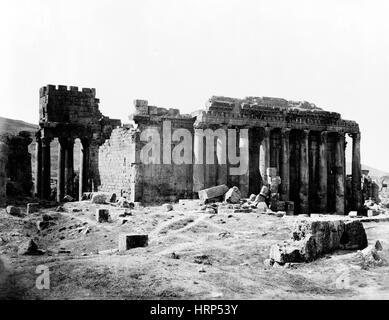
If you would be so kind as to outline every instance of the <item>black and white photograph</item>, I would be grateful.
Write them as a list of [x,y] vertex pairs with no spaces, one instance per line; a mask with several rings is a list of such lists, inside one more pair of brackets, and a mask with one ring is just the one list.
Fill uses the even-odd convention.
[[[239,300],[389,300],[389,2],[384,0],[274,0],[133,0],[0,0],[0,300],[114,300],[153,301],[145,312],[150,320],[169,315],[173,319],[188,316],[237,316],[243,310]],[[202,301],[189,307],[178,303],[188,301]]]

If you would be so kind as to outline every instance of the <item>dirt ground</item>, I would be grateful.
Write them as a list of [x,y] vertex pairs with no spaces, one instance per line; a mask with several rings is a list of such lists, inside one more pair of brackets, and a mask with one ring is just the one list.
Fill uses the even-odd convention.
[[[167,212],[162,206],[134,209],[131,216],[119,217],[123,210],[110,205],[97,205],[84,201],[64,204],[65,212],[55,212],[56,207],[48,208],[21,218],[12,216],[0,208],[0,299],[7,299],[389,299],[389,265],[385,262],[380,266],[367,266],[357,251],[339,251],[310,263],[294,264],[290,268],[265,266],[263,262],[269,255],[270,246],[291,237],[290,229],[297,217],[278,217],[255,213],[227,213],[209,214],[190,203],[186,205],[174,204],[174,211]],[[370,245],[379,239],[384,249],[380,253],[384,260],[389,259],[389,222],[364,222]],[[124,253],[117,253],[119,233],[149,234],[149,247],[131,249]],[[34,239],[46,254],[35,256],[17,254],[20,245],[29,239]],[[40,289],[36,288],[36,268],[41,265],[47,266],[50,273],[50,289]],[[97,223],[95,217],[96,208],[109,207],[112,218],[110,223]],[[49,214],[54,218],[52,226],[42,231],[37,230],[36,221],[42,220],[42,214]],[[340,288],[336,284],[339,277],[346,273],[349,277],[349,286]],[[26,204],[20,204],[20,208],[25,212]]]

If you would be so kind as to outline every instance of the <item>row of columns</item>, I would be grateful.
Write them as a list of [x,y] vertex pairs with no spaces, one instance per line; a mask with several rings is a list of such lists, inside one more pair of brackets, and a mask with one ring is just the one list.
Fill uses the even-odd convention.
[[[298,207],[301,214],[310,214],[310,165],[318,165],[318,177],[313,177],[317,186],[317,195],[318,203],[314,206],[321,212],[327,212],[329,203],[328,194],[328,171],[334,169],[335,181],[335,208],[337,214],[345,214],[345,133],[323,131],[319,133],[318,160],[316,156],[311,160],[316,164],[310,163],[310,130],[300,130],[299,141],[299,161],[298,165],[299,181],[290,181],[291,173],[291,128],[281,129],[281,157],[278,152],[272,155],[276,154],[277,166],[280,170],[281,181],[280,192],[281,200],[291,200],[291,183],[298,188]],[[252,135],[249,135],[248,145],[253,146],[249,150],[250,166],[259,166],[259,171],[262,178],[267,182],[266,169],[271,167],[271,133],[274,128],[265,126],[258,142],[258,127],[254,130]],[[361,191],[360,137],[360,133],[351,134],[353,140],[352,161],[352,197],[351,210],[359,210],[362,204]],[[193,171],[194,190],[197,191],[205,187],[208,178],[213,181],[208,175],[214,174],[221,169],[217,166],[213,167],[195,163]],[[230,182],[234,184],[238,183],[246,195],[249,189],[248,183],[257,183],[255,169],[250,167],[249,172],[250,177],[246,176],[236,177],[230,176]],[[202,154],[198,154],[203,148],[202,136],[198,137],[195,134],[194,145],[195,158],[202,157]],[[329,152],[335,152],[334,168],[328,168]],[[329,134],[336,136],[334,149],[329,150],[328,140]],[[227,169],[226,174],[220,175],[227,180]],[[254,145],[260,143],[259,148]],[[280,163],[277,162],[280,157]]]
[[[310,170],[309,155],[309,130],[301,130],[299,174],[299,186],[300,214],[309,214],[309,174]],[[344,133],[337,133],[335,152],[336,181],[335,185],[336,201],[336,213],[344,215],[345,211],[345,137]],[[318,207],[321,212],[326,212],[328,204],[327,188],[328,182],[328,136],[329,132],[325,131],[320,133],[319,162],[318,200],[319,199]],[[362,204],[361,187],[360,139],[360,133],[355,133],[350,135],[353,139],[352,160],[352,197],[351,210],[359,210]],[[290,200],[290,129],[281,129],[281,146],[282,152],[280,169],[281,183],[281,200]],[[270,133],[272,128],[266,126],[261,144],[261,152],[264,152],[260,166],[261,176],[266,180],[266,168],[270,166]]]
[[[65,195],[75,196],[75,191],[73,186],[74,182],[74,138],[58,138],[58,160],[57,183],[57,190],[56,201],[62,201]],[[53,137],[41,137],[37,136],[36,141],[36,159],[35,182],[35,193],[39,198],[50,199],[51,193],[51,152],[50,148]],[[80,165],[79,172],[79,185],[78,196],[81,200],[83,192],[87,191],[87,186],[89,167],[89,139],[81,139]]]

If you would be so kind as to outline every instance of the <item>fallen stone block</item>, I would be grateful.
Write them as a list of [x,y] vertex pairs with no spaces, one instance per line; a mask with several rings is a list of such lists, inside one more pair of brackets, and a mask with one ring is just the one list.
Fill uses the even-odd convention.
[[258,212],[262,213],[266,213],[266,212],[268,209],[268,207],[266,203],[264,202],[259,202],[257,206]]
[[6,207],[6,212],[11,215],[13,216],[22,217],[23,215],[20,209],[20,208],[13,206],[12,207],[11,205]]
[[56,225],[56,223],[52,221],[37,221],[36,224],[38,230],[41,231],[42,231],[51,227],[55,225]]
[[264,196],[266,198],[269,193],[269,188],[266,186],[262,186],[260,193],[260,195]]
[[173,210],[173,206],[169,203],[164,204],[162,206],[163,210],[168,212]]
[[367,237],[361,221],[357,220],[349,221],[329,219],[320,219],[316,220],[306,219],[307,220],[297,221],[293,227],[292,240],[285,241],[283,244],[274,245],[271,249],[270,258],[279,263],[296,262],[310,262],[325,254],[330,253],[338,249],[344,249],[351,250],[362,249],[367,246]]
[[358,220],[352,221],[345,221],[344,226],[344,231],[340,240],[340,248],[348,250],[359,250],[364,248],[368,246],[367,236],[364,228],[362,222]]
[[74,200],[74,198],[73,197],[69,195],[65,195],[63,199],[63,202],[73,202]]
[[381,266],[384,262],[384,261],[377,250],[374,246],[369,246],[364,249],[360,251],[359,250],[359,254],[363,260],[364,265],[369,267],[370,266]]
[[289,240],[281,244],[276,244],[270,247],[270,260],[271,260],[280,264],[283,264],[291,262],[302,262],[306,261],[305,250],[306,245],[305,240],[297,241],[293,241]]
[[377,239],[374,246],[377,251],[382,251],[383,249],[381,242],[378,240]]
[[108,209],[104,209],[100,208],[96,210],[96,219],[99,223],[108,222],[110,217],[109,211]]
[[140,247],[144,247],[148,246],[148,235],[144,235],[124,234],[120,234],[119,237],[119,241],[118,248],[119,252],[123,252],[133,248]]
[[30,239],[19,246],[18,253],[20,255],[41,255],[45,253],[45,251],[38,248],[37,244],[31,239]]
[[252,212],[252,209],[250,208],[243,208],[239,209],[235,209],[234,208],[233,213],[248,213]]
[[134,209],[134,203],[133,203],[129,201],[125,198],[124,197],[120,197],[117,201],[117,206],[121,208],[127,208]]
[[348,215],[350,217],[357,217],[358,216],[358,212],[356,211],[350,211]]
[[229,189],[226,185],[220,185],[218,186],[217,186],[205,189],[198,191],[199,199],[203,202],[204,202],[211,199],[223,196]]
[[106,203],[115,202],[116,200],[116,195],[115,193],[101,192],[95,192],[92,194],[91,201],[93,203],[98,204],[102,204]]
[[224,200],[228,203],[239,203],[241,198],[241,194],[239,188],[235,186],[234,186],[227,191],[224,196]]
[[39,211],[39,208],[40,204],[38,203],[28,203],[27,206],[27,214],[31,214]]
[[266,199],[264,195],[260,194],[258,194],[255,199],[254,202],[255,203],[257,204],[261,202],[265,202]]
[[249,200],[253,202],[254,200],[255,202],[256,196],[255,194],[251,194],[249,198]]
[[372,209],[368,209],[370,210],[367,210],[367,216],[370,217],[376,216],[380,214],[380,212],[376,210]]

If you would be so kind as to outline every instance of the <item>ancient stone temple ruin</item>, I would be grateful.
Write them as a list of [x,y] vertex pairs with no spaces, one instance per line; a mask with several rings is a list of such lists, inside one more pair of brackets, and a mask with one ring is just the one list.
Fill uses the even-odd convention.
[[[113,127],[120,126],[122,121],[109,119],[101,114],[98,107],[99,99],[95,98],[95,89],[83,88],[80,92],[77,87],[57,86],[49,85],[40,89],[39,124],[40,128],[36,135],[36,164],[35,193],[41,198],[49,198],[51,193],[51,167],[50,144],[54,138],[58,138],[59,146],[57,168],[57,200],[62,200],[65,194],[73,196],[79,195],[85,191],[96,190],[99,183],[99,174],[97,170],[98,156],[98,149],[104,140],[110,136]],[[73,150],[75,138],[81,139],[81,146],[79,176],[79,190],[74,190],[74,167]]]
[[[295,213],[331,213],[344,214],[348,210],[359,210],[362,200],[361,188],[360,133],[357,122],[342,119],[339,113],[325,111],[311,103],[264,97],[249,97],[242,100],[224,97],[211,97],[204,109],[188,114],[182,114],[176,109],[167,109],[150,106],[146,100],[135,100],[135,112],[131,115],[129,124],[121,125],[120,121],[107,118],[100,113],[94,89],[84,89],[80,92],[76,87],[54,86],[49,85],[40,90],[40,129],[38,133],[36,193],[42,197],[48,197],[50,193],[50,143],[55,136],[60,142],[58,168],[57,199],[62,199],[63,195],[75,192],[71,188],[73,176],[73,143],[75,138],[80,138],[82,143],[81,161],[79,179],[79,195],[86,191],[98,190],[116,193],[133,201],[149,202],[175,200],[182,198],[196,198],[199,190],[218,185],[237,186],[244,197],[258,193],[267,179],[266,170],[274,167],[281,178],[280,193],[281,200],[295,202]],[[346,134],[352,136],[352,172],[350,194],[347,195],[345,163]],[[237,175],[233,169],[243,165],[238,160],[247,159],[247,169]],[[151,161],[143,161],[145,153],[150,154]]]
[[32,139],[29,132],[25,131],[20,131],[17,135],[5,134],[0,135],[0,205],[4,205],[7,196],[27,196],[31,194],[31,189],[33,185],[32,179],[31,162],[31,156],[28,150],[28,146],[32,141]]

